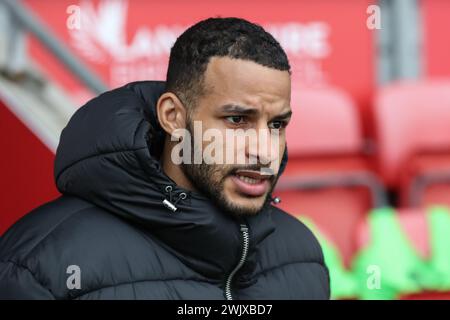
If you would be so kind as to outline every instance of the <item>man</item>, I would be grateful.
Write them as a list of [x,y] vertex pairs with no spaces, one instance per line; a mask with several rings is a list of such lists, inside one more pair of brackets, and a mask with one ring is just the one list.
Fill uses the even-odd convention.
[[[274,38],[259,26],[238,18],[215,18],[202,21],[188,29],[178,38],[171,51],[166,82],[137,82],[100,95],[78,110],[62,133],[55,160],[55,178],[61,197],[34,210],[9,229],[0,241],[0,298],[73,299],[329,299],[329,281],[320,246],[310,231],[296,219],[272,205],[271,192],[287,161],[285,129],[290,117],[290,67],[286,55]],[[240,143],[233,143],[239,134],[230,138],[229,132],[245,133],[252,131],[269,133]],[[214,152],[205,152],[212,144],[211,131],[216,140]],[[219,156],[231,151],[230,161],[221,161]],[[197,134],[199,123],[202,135]]]

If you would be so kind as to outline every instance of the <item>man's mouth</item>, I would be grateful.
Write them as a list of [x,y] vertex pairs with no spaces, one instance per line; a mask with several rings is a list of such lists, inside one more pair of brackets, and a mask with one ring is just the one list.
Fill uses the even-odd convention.
[[260,171],[244,170],[238,170],[235,174],[231,176],[231,180],[232,179],[238,191],[243,194],[249,196],[258,197],[266,194],[270,186],[270,178],[273,176],[267,175],[262,175]]

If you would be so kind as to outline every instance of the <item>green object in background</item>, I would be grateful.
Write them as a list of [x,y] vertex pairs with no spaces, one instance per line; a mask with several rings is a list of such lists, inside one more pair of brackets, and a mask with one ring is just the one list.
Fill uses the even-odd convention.
[[391,208],[383,208],[374,210],[367,216],[371,235],[369,244],[358,253],[352,263],[352,270],[346,270],[338,250],[318,229],[311,220],[304,217],[299,217],[313,232],[322,246],[325,262],[329,269],[330,275],[331,298],[336,299],[348,298],[375,299],[395,299],[401,294],[408,294],[415,293],[425,290],[450,291],[450,209],[440,206],[429,207],[426,214],[429,233],[430,249],[430,258],[426,260],[421,258],[404,232],[397,218],[395,210]]
[[439,279],[433,289],[446,291],[450,289],[450,213],[449,208],[438,206],[428,208],[427,220],[430,232],[429,232],[431,251],[431,257],[429,261],[429,266],[436,274]]
[[351,272],[345,269],[341,256],[337,249],[318,229],[311,220],[304,217],[297,217],[309,227],[317,238],[322,248],[325,262],[329,270],[330,276],[331,298],[333,299],[354,298],[358,296],[358,288],[356,280]]
[[371,235],[371,240],[367,247],[360,251],[353,262],[353,267],[354,273],[358,280],[360,296],[363,299],[395,299],[399,293],[405,294],[418,292],[426,288],[430,288],[435,286],[439,279],[419,256],[403,232],[394,210],[390,208],[380,208],[372,211],[368,218]]

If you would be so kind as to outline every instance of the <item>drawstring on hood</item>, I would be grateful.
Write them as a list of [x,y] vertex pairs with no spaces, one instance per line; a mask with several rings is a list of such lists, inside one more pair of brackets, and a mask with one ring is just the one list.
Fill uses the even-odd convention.
[[281,203],[281,198],[277,196],[274,198],[270,193],[269,198],[270,202],[275,203],[273,204],[277,204]]
[[169,185],[165,187],[165,192],[167,192],[169,197],[169,199],[164,199],[163,202],[164,206],[173,212],[175,212],[177,209],[176,204],[181,200],[183,200],[187,198],[187,193],[183,192],[180,192],[177,196],[174,202],[172,193],[173,187],[170,185]]

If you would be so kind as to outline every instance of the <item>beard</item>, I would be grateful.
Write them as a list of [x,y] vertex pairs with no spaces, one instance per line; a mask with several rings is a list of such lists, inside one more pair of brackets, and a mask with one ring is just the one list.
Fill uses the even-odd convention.
[[[192,138],[191,143],[192,157],[191,164],[182,163],[181,168],[186,177],[190,180],[191,184],[200,192],[206,196],[222,211],[234,217],[238,217],[251,215],[255,215],[260,212],[263,207],[268,203],[269,197],[274,188],[277,181],[277,176],[273,176],[269,179],[270,187],[265,197],[263,204],[256,206],[241,206],[234,203],[227,198],[224,191],[225,179],[232,176],[239,170],[248,170],[259,171],[263,168],[267,168],[267,166],[257,165],[226,165],[208,164],[203,161],[199,164],[195,164],[193,160],[193,155],[199,150],[194,150],[195,144]],[[192,122],[188,122],[187,129],[193,138],[193,131]]]

